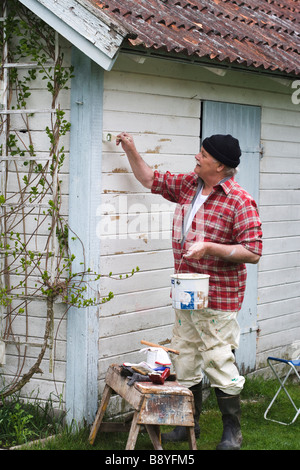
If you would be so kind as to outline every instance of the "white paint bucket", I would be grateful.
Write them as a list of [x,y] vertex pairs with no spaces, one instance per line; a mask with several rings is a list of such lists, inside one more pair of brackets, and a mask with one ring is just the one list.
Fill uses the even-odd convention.
[[147,359],[146,361],[148,365],[154,369],[160,366],[167,366],[171,365],[171,362],[167,352],[161,348],[157,348],[149,347],[151,348],[147,348]]
[[200,310],[207,307],[208,303],[209,275],[205,274],[189,273],[184,273],[182,274],[177,274],[171,275],[172,297],[172,302],[173,308],[179,309]]

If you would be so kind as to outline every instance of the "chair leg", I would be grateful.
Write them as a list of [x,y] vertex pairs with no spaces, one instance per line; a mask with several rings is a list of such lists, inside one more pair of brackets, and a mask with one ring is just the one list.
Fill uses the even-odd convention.
[[[289,364],[290,368],[283,380],[280,378],[275,369],[271,363],[271,360],[268,359],[268,363],[273,373],[279,382],[280,386],[277,391],[269,405],[264,414],[264,418],[271,421],[279,423],[279,424],[288,425],[292,424],[297,418],[300,412],[300,408],[298,409],[295,404],[293,400],[287,390],[285,386],[285,384],[292,371],[294,371],[300,380],[299,374],[293,364]],[[296,415],[294,416],[293,420],[288,423],[269,418],[267,416],[269,412],[281,390],[283,390],[296,411]],[[286,362],[288,361],[283,361]]]

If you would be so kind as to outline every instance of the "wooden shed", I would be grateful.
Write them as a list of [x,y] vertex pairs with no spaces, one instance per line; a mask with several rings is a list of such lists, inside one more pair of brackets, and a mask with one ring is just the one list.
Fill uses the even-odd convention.
[[[23,390],[27,395],[38,388],[44,398],[52,392],[62,393],[69,420],[92,422],[103,387],[105,372],[111,363],[131,362],[141,357],[141,339],[163,344],[172,338],[173,312],[170,299],[170,276],[173,272],[171,237],[173,205],[144,189],[135,179],[125,156],[114,140],[123,129],[133,134],[138,149],[151,168],[178,173],[192,171],[203,138],[214,133],[231,133],[239,139],[243,152],[237,179],[257,200],[263,225],[264,243],[263,257],[257,266],[249,266],[246,297],[240,314],[241,338],[236,360],[244,373],[268,373],[266,360],[269,355],[291,356],[300,350],[300,191],[300,38],[300,11],[296,1],[290,0],[221,0],[17,0],[55,31],[57,43],[64,51],[64,62],[74,68],[69,89],[63,91],[60,106],[70,116],[71,130],[63,137],[67,158],[62,175],[62,202],[71,232],[69,242],[79,270],[84,246],[84,259],[92,269],[106,275],[96,285],[96,296],[107,296],[111,290],[115,297],[100,306],[70,307],[66,316],[62,315],[63,303],[56,302],[52,339],[37,372]],[[6,312],[2,312],[1,346],[3,351],[1,373],[7,383],[14,379],[19,359],[15,346],[20,337],[27,348],[24,370],[29,369],[37,353],[46,310],[45,301],[31,306],[28,335],[24,331],[24,318],[19,314],[9,330],[3,328]],[[42,80],[36,80],[28,106],[35,114],[48,106],[44,101],[46,91]],[[36,139],[45,127],[44,118],[33,120]],[[13,111],[6,102],[1,112],[4,117]],[[45,141],[39,140],[40,152],[47,150]],[[117,401],[112,413],[121,412]],[[6,163],[12,155],[1,154]],[[126,278],[137,266],[138,272]],[[13,67],[5,62],[5,71]],[[16,119],[15,131],[21,130]]]

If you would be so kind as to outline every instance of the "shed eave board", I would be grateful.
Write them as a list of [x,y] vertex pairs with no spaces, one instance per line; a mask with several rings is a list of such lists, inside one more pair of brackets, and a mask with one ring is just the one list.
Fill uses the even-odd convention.
[[69,41],[104,69],[108,71],[111,69],[117,57],[120,46],[126,34],[121,35],[118,28],[114,29],[96,16],[89,10],[74,0],[19,0],[22,4],[28,8],[61,35]]
[[262,76],[267,76],[291,81],[295,81],[300,76],[292,72],[288,72],[277,69],[276,70],[266,69],[261,66],[247,65],[236,62],[230,62],[226,60],[222,60],[212,59],[207,56],[198,56],[197,54],[189,55],[179,52],[168,52],[162,49],[156,49],[146,48],[143,46],[132,46],[125,42],[121,46],[120,52],[132,57],[137,56],[144,61],[149,58],[166,60],[179,63],[210,68],[213,72],[214,69],[216,75],[223,76],[228,71],[256,74]]

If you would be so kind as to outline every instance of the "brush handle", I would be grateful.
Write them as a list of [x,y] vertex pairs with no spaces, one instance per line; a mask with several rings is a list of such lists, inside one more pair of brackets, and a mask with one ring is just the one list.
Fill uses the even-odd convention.
[[178,355],[180,354],[179,351],[156,344],[152,343],[147,341],[141,340],[141,344],[147,345],[151,347],[158,347],[164,349],[165,351],[173,353]]

